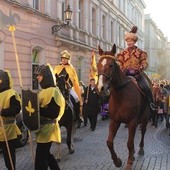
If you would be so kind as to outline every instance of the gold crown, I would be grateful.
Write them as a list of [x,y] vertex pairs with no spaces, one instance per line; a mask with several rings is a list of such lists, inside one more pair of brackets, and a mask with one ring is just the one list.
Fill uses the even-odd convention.
[[67,50],[63,50],[65,51],[61,52],[61,58],[65,58],[69,60],[70,60],[71,57],[68,51]]

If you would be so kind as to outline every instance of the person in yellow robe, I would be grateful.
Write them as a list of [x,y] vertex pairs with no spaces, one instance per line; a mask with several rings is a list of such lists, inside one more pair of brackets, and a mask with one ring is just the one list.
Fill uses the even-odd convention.
[[[55,74],[59,75],[57,76],[64,75],[68,74],[69,76],[69,84],[72,84],[73,88],[77,95],[79,99],[80,105],[81,107],[82,105],[82,100],[81,93],[79,85],[79,82],[76,70],[75,69],[71,63],[70,62],[71,57],[70,53],[66,50],[62,52],[61,53],[61,63],[58,65],[54,67],[54,74]],[[79,117],[79,122],[77,126],[78,127],[80,127],[80,123],[82,122],[81,117],[80,119]],[[80,113],[80,115],[82,118],[82,113]]]
[[55,82],[55,76],[53,72],[52,67],[48,64],[46,65],[42,65],[38,67],[35,71],[35,73],[37,76],[38,81],[42,89],[39,93],[40,115],[40,128],[36,133],[36,137],[37,145],[36,149],[35,166],[35,170],[47,170],[48,168],[58,170],[60,169],[57,162],[54,157],[50,152],[50,147],[51,149],[52,142],[61,142],[61,135],[60,128],[58,122],[62,116],[64,112],[65,108],[65,101],[59,89],[56,87]]
[[[0,114],[1,118],[0,127],[0,147],[2,148],[2,152],[6,167],[10,170],[15,169],[16,161],[16,155],[15,151],[16,147],[16,140],[18,135],[21,135],[21,133],[18,127],[15,122],[15,116],[20,112],[21,108],[21,100],[18,93],[13,89],[12,84],[12,79],[9,71],[5,70],[0,70]],[[9,146],[9,148],[10,152],[8,152],[7,146]],[[6,139],[8,143],[8,145],[6,145],[6,144]],[[11,157],[12,159],[9,158]]]
[[79,86],[79,82],[76,70],[75,69],[71,63],[70,62],[71,57],[68,51],[66,50],[62,52],[61,53],[61,63],[58,65],[54,67],[54,74],[62,75],[66,75],[66,72],[69,76],[69,81],[71,81],[70,85],[71,84],[73,85],[73,89],[74,89],[79,98],[80,102],[82,102],[81,96],[81,92]]

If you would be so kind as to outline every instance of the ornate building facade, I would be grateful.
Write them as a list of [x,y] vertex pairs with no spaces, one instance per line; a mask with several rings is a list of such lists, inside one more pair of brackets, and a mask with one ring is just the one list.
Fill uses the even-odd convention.
[[[38,85],[33,73],[35,68],[40,64],[49,63],[54,66],[60,63],[60,51],[67,50],[72,54],[71,62],[76,69],[80,80],[81,80],[87,84],[89,80],[89,70],[92,50],[95,50],[97,61],[98,59],[98,55],[97,46],[100,45],[105,50],[110,50],[115,42],[118,51],[126,47],[124,39],[125,33],[130,30],[133,25],[138,25],[138,34],[139,40],[137,45],[141,48],[144,48],[144,12],[145,4],[143,0],[1,0],[0,6],[0,10],[4,13],[9,16],[10,12],[18,14],[20,17],[20,22],[17,22],[15,34],[21,71],[23,86],[38,90]],[[0,69],[10,69],[14,82],[14,87],[19,91],[19,83],[14,51],[11,33],[9,32],[7,27],[0,29]],[[70,26],[64,27],[59,31],[53,34],[52,33],[52,27],[56,24],[64,22],[64,12],[68,4],[69,4],[73,11],[73,14]]]

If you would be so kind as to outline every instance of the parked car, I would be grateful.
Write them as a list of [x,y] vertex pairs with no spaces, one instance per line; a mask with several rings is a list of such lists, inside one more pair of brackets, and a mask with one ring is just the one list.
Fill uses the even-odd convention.
[[[16,123],[19,128],[20,129],[22,134],[19,136],[18,136],[16,144],[16,147],[19,148],[25,146],[28,140],[28,131],[26,127],[24,125],[21,118],[21,113],[17,115],[16,118]],[[1,147],[0,149],[1,151]]]

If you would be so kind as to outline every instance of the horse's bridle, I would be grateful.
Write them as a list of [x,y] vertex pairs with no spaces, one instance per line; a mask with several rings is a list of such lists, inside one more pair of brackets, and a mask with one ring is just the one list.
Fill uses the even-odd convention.
[[[112,78],[114,73],[113,70],[113,68],[110,74],[110,75],[103,73],[101,73],[97,76],[103,75],[105,78],[106,76],[106,79],[108,80],[108,84],[107,91],[110,87],[111,83],[113,79],[114,78]],[[126,87],[127,84],[133,80],[131,79],[129,79],[120,85],[114,88],[115,90],[119,90]],[[104,57],[109,57],[115,59],[115,58],[109,55]],[[110,64],[109,68],[113,67],[113,64]]]

